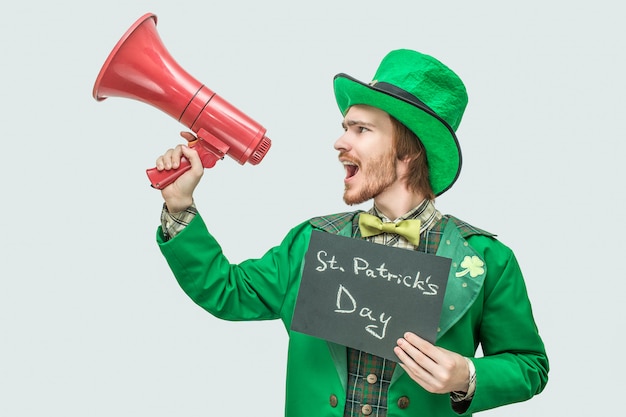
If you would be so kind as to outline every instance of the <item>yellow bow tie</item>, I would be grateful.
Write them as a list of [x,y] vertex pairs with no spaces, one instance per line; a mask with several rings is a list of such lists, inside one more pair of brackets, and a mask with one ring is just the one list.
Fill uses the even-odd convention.
[[410,220],[402,220],[397,223],[389,222],[382,222],[382,220],[376,216],[365,213],[361,213],[359,216],[359,225],[362,237],[368,237],[384,233],[392,233],[400,235],[406,238],[411,243],[416,246],[419,245],[421,221],[416,219]]

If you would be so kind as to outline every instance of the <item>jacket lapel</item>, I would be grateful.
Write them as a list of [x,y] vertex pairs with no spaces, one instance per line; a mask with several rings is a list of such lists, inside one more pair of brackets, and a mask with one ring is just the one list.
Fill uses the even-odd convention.
[[468,311],[478,296],[483,285],[487,270],[487,266],[465,239],[455,220],[454,218],[446,224],[436,255],[451,258],[452,262],[443,303],[438,332],[438,339],[444,334]]

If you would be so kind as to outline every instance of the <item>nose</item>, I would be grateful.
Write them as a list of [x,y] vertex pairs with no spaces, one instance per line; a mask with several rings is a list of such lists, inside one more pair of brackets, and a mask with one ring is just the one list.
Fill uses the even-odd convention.
[[334,149],[338,151],[347,151],[350,149],[350,145],[348,140],[347,137],[348,132],[344,132],[344,134],[339,137],[336,141],[334,145]]

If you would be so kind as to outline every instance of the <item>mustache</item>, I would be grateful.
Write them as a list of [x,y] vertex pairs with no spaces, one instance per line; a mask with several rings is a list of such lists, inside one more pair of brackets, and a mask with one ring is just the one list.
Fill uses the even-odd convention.
[[339,160],[348,161],[355,164],[360,165],[360,161],[359,159],[349,155],[350,154],[344,151],[341,151],[338,156],[338,158]]

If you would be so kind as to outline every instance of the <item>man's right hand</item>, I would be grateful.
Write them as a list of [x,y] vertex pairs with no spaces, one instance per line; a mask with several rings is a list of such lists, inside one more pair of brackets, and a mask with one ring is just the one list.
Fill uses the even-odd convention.
[[[184,210],[193,204],[193,193],[201,178],[204,172],[204,168],[196,150],[186,145],[179,145],[172,149],[167,150],[164,154],[157,158],[156,165],[156,169],[160,171],[178,168],[182,157],[184,157],[192,164],[190,169],[161,191],[163,197],[170,213],[176,213]],[[181,132],[181,136],[189,142],[191,142],[197,139],[191,132]]]

